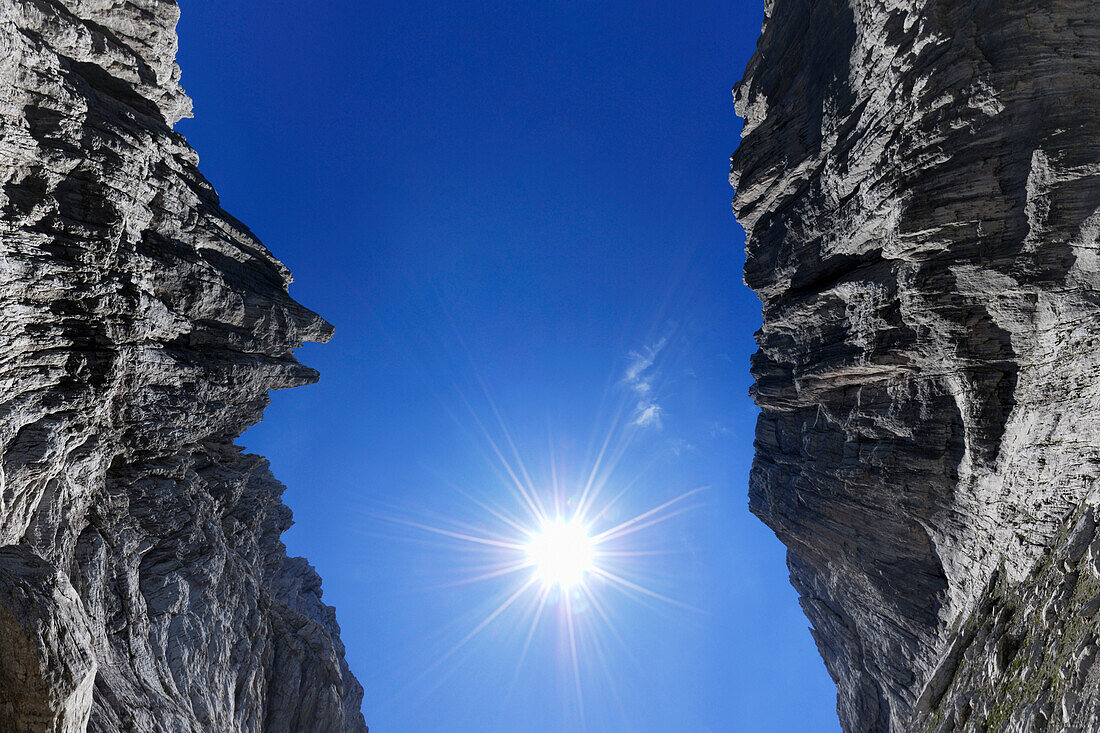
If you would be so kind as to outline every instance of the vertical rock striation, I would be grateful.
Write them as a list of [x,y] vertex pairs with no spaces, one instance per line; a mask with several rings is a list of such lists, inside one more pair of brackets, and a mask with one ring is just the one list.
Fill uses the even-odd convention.
[[749,505],[787,544],[789,568],[822,655],[838,687],[838,713],[846,731],[1100,731],[1100,665],[1093,665],[1100,622],[1100,547],[1093,508],[1100,500],[1100,6],[1088,0],[768,0],[762,37],[734,96],[746,126],[731,165],[737,215],[748,235],[745,280],[763,302],[763,324],[752,366],[759,417]]
[[175,64],[177,4],[169,0],[0,0],[0,413],[0,720],[4,731],[366,731],[359,708],[363,691],[347,668],[333,611],[321,602],[320,580],[304,559],[287,557],[279,536],[292,522],[265,461],[234,446],[236,436],[261,418],[269,390],[312,383],[317,375],[291,355],[305,341],[327,341],[332,327],[288,297],[289,273],[244,226],[221,209],[215,191],[197,171],[197,156],[171,127],[191,110]]

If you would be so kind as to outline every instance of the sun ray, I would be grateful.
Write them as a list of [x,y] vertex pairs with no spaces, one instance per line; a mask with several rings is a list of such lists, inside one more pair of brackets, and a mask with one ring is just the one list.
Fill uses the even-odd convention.
[[602,549],[596,555],[601,559],[625,558],[670,556],[680,554],[681,550],[610,550]]
[[636,666],[640,666],[632,651],[623,638],[607,612],[597,598],[595,593],[587,587],[583,588],[588,598],[589,602],[606,625],[608,631],[618,642]]
[[550,595],[550,589],[544,587],[539,590],[538,604],[529,629],[527,633],[519,655],[515,672],[510,682],[507,695],[509,698],[517,682],[525,660]]
[[627,481],[621,484],[620,488],[617,494],[605,504],[594,516],[595,519],[606,515],[622,498],[628,494],[653,466],[659,458],[655,455],[649,458],[641,469],[637,471],[633,477]]
[[577,513],[583,516],[589,501],[589,497],[595,482],[595,480],[605,456],[611,440],[614,435],[614,425],[608,431],[608,432],[596,458],[583,490],[577,504]]
[[532,517],[537,521],[544,521],[547,515],[536,496],[529,492],[516,474],[513,468],[482,421],[465,398],[461,398],[470,412],[472,417],[482,432],[483,436],[490,446],[500,463],[511,480],[519,495],[532,513]]
[[420,678],[437,668],[469,642],[490,624],[509,607],[535,583],[535,578],[532,577],[503,602],[483,620],[479,623],[457,643],[423,671]]
[[584,702],[581,683],[579,665],[579,659],[577,649],[574,615],[572,609],[572,602],[568,593],[564,593],[564,600],[570,645],[572,665],[575,686],[575,690],[582,727],[585,716],[584,713]]
[[[493,450],[493,455],[483,449],[478,443],[477,437],[459,417],[444,398],[433,387],[432,390],[446,413],[460,430],[468,436],[478,452],[495,471],[500,469],[494,460],[494,456],[503,468],[503,474],[511,479],[510,491],[514,486],[514,493],[521,498],[521,506],[531,513],[531,517],[537,521],[540,517],[540,509],[527,493],[518,478],[474,408],[454,379],[449,379],[452,390],[480,430],[481,436]],[[456,329],[456,335],[462,343],[462,340]]]
[[[617,430],[626,405],[621,401],[589,475],[577,507],[577,513],[582,517],[586,516],[591,505],[599,494],[606,481],[606,477],[610,475],[618,464],[630,443],[630,435],[621,433],[619,443],[615,450],[614,457],[605,463],[608,448]],[[603,478],[596,479],[603,467]]]
[[596,545],[611,540],[617,540],[653,526],[659,524],[663,523],[693,510],[696,506],[686,506],[654,517],[647,521],[637,524],[632,525],[611,536],[602,538]]
[[550,482],[551,488],[551,494],[555,510],[560,515],[563,509],[562,504],[562,494],[558,480],[557,463],[554,453],[553,435],[548,425],[547,433],[548,437],[547,455],[551,478]]
[[[593,537],[592,540],[593,544],[597,544],[621,537],[627,534],[626,530],[637,531],[633,527],[642,521],[657,514],[663,510],[703,491],[710,487],[699,487],[683,493],[676,497],[661,504]],[[666,520],[662,518],[644,526],[650,526],[654,523]]]
[[465,541],[471,543],[521,551],[525,548],[523,544],[456,532],[413,521],[390,516],[378,516],[384,521],[391,522],[408,526],[432,533]]
[[[619,693],[617,684],[604,648],[604,644],[599,634],[591,634],[592,643],[599,659],[607,680],[611,688],[612,696],[616,703],[618,711],[624,724],[628,722],[629,718]],[[642,667],[599,605],[594,593],[585,588],[589,601],[602,617],[609,630],[623,647],[636,669]]]
[[497,568],[475,576],[457,580],[436,586],[440,588],[456,587],[478,582],[489,579],[513,574],[532,567],[533,563],[529,561],[524,561]]
[[[514,540],[513,536],[502,532],[486,529],[484,523],[477,524],[459,519],[452,515],[444,515],[432,512],[432,518],[436,519],[439,523],[431,526],[441,526],[452,531],[458,531],[475,536],[480,536],[505,542],[509,542]],[[445,525],[453,525],[448,527]]]
[[503,466],[513,480],[514,484],[534,512],[534,518],[539,521],[545,521],[547,515],[539,500],[538,495],[527,471],[524,463],[499,410],[470,350],[455,321],[441,296],[437,293],[445,315],[453,333],[464,351],[473,374],[479,385],[516,460],[520,470],[526,481],[529,491],[525,491],[523,485],[484,424],[470,403],[456,386],[456,392],[469,411],[471,416],[479,427]]
[[494,508],[465,491],[460,487],[452,482],[445,481],[451,488],[469,501],[518,532],[522,534],[528,531],[528,528],[521,524],[520,521],[500,510]]
[[[464,534],[485,539],[496,540],[500,542],[513,542],[512,538],[496,532],[486,530],[483,525],[477,525],[462,521],[452,516],[445,516],[421,510],[421,514],[429,515],[434,519],[453,525],[457,528],[449,530],[444,527],[438,527],[422,522],[414,523],[415,526],[421,529],[432,527],[429,531],[435,532],[439,530],[454,532],[460,530],[468,530]],[[377,504],[384,508],[388,507],[389,513],[377,512],[366,509],[355,510],[364,516],[386,522],[408,526],[412,520],[407,520],[397,515],[410,512],[408,510],[391,503],[375,500],[371,503]],[[454,488],[466,498],[488,512],[493,513],[492,509],[456,487]],[[515,522],[514,527],[521,535],[528,530],[522,525]],[[505,516],[500,516],[502,520],[506,521]]]
[[545,519],[547,514],[539,499],[538,493],[512,437],[511,432],[507,427],[495,402],[484,380],[479,375],[477,377],[487,401],[510,448],[530,493],[534,498],[541,512],[541,517]]
[[609,580],[613,583],[641,594],[670,604],[688,610],[701,613],[701,609],[695,607],[681,602],[662,594],[658,593],[626,579],[612,572],[602,568],[596,567],[593,572]]

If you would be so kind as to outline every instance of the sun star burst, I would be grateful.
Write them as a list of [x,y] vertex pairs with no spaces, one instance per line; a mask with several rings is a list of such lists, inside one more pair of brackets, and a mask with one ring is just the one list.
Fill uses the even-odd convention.
[[592,541],[585,526],[575,519],[568,521],[558,519],[544,523],[526,547],[527,556],[535,568],[536,575],[546,587],[557,587],[567,591],[584,580],[587,574],[595,569]]
[[494,404],[492,412],[504,440],[498,440],[471,407],[471,414],[488,448],[484,456],[503,480],[499,493],[479,496],[451,485],[476,511],[470,517],[439,516],[427,521],[390,515],[379,517],[436,536],[451,546],[464,548],[470,554],[470,573],[443,586],[485,582],[498,585],[479,618],[464,634],[420,673],[422,678],[440,666],[492,626],[511,626],[522,640],[518,650],[513,686],[541,627],[559,635],[567,668],[571,671],[576,704],[581,719],[584,715],[582,672],[600,664],[614,694],[614,676],[608,662],[613,642],[633,660],[630,646],[620,633],[616,595],[641,603],[654,601],[692,611],[698,610],[653,588],[669,552],[654,549],[654,528],[690,510],[705,486],[685,491],[634,515],[626,509],[641,475],[621,483],[614,474],[634,434],[611,425],[592,461],[576,464],[565,474],[558,467],[569,464],[551,451],[543,458],[549,474],[535,481]]

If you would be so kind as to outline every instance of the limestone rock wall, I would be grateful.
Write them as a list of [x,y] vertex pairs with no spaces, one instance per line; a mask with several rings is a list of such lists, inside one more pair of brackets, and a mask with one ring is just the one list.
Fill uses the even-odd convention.
[[347,668],[333,610],[321,602],[320,580],[304,559],[287,557],[279,537],[292,521],[265,461],[234,446],[234,438],[261,418],[269,390],[312,383],[318,375],[291,355],[305,341],[327,341],[332,327],[288,296],[289,273],[245,227],[221,209],[215,191],[197,170],[197,155],[172,128],[190,109],[175,61],[177,4],[167,0],[0,0],[0,720],[4,731],[366,731],[359,708],[363,691]]
[[[1095,730],[1100,703],[1091,662],[1097,628],[1096,565],[1059,544],[1100,499],[1100,8],[1095,0],[767,0],[762,37],[734,96],[745,132],[731,163],[736,213],[748,236],[745,281],[762,299],[764,319],[752,365],[759,415],[749,505],[787,544],[789,569],[827,667],[838,685],[838,713],[846,731]],[[1058,624],[1076,623],[1071,650],[1063,650]],[[1067,677],[1065,653],[1080,667]]]

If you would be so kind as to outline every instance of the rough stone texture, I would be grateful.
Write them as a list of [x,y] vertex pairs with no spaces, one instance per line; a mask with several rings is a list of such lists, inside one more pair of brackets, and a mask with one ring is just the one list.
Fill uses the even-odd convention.
[[748,235],[745,279],[763,301],[764,320],[752,366],[759,417],[749,505],[789,547],[788,564],[826,665],[838,685],[838,714],[846,731],[1100,731],[1100,667],[1094,668],[1100,605],[1093,506],[1100,502],[1100,11],[1096,0],[769,0],[761,40],[734,97],[746,128],[731,164],[737,214]]
[[333,329],[289,298],[289,274],[245,227],[222,210],[214,190],[197,171],[197,156],[171,127],[191,110],[175,65],[177,5],[171,0],[0,0],[0,413],[0,729],[7,731],[366,731],[359,709],[363,691],[347,668],[333,611],[321,602],[320,579],[303,559],[287,558],[279,537],[292,521],[265,461],[234,446],[236,436],[261,418],[268,390],[312,383],[317,373],[297,363],[291,351],[307,340],[325,341]]

